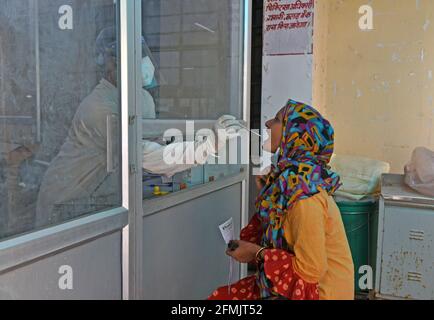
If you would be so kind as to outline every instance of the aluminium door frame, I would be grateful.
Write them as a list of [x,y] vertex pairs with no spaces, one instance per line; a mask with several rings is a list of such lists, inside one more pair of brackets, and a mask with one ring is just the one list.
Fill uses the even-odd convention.
[[[252,0],[244,0],[243,3],[243,75],[243,119],[247,124],[247,128],[251,130],[251,123],[250,119],[251,115],[251,70],[252,38],[252,19],[253,15],[252,6]],[[242,198],[242,207],[241,228],[247,225],[249,221],[249,201],[250,179],[250,163],[248,164],[246,175],[246,179],[242,183],[243,200]],[[240,277],[243,278],[248,276],[248,265],[242,264],[240,271]],[[247,150],[249,161],[250,162],[251,156],[251,142],[250,135],[248,135],[248,143]]]
[[123,155],[128,154],[129,162],[127,167],[125,167],[125,174],[130,176],[128,187],[128,192],[124,197],[129,199],[129,225],[124,229],[123,236],[123,300],[138,299],[140,296],[140,286],[143,274],[142,269],[142,244],[143,225],[140,221],[143,209],[142,204],[143,191],[142,188],[142,156],[139,150],[139,142],[142,138],[142,127],[140,122],[142,117],[141,110],[138,106],[138,102],[141,98],[140,91],[137,84],[141,82],[141,73],[136,71],[141,62],[141,30],[142,26],[141,11],[141,0],[121,0],[120,14],[121,16],[121,69],[123,82],[122,95],[122,103],[129,106],[129,113],[125,119],[125,126],[129,126],[129,144],[124,146]]
[[[16,270],[27,264],[35,262],[56,254],[70,249],[105,235],[118,231],[120,231],[128,225],[128,218],[129,204],[131,200],[129,196],[130,166],[128,147],[131,138],[134,138],[135,134],[122,134],[130,131],[128,107],[133,91],[129,83],[124,84],[126,76],[124,71],[121,76],[122,92],[121,112],[122,174],[122,206],[93,214],[57,225],[38,230],[32,231],[28,233],[0,241],[0,281],[3,274]],[[125,37],[128,31],[126,26],[128,22],[125,9],[129,9],[130,0],[120,0],[120,6],[123,10],[120,18],[121,32],[122,50],[125,50]]]
[[[154,213],[197,198],[233,185],[241,184],[242,192],[240,222],[242,226],[247,225],[249,218],[249,186],[250,180],[249,176],[250,168],[249,164],[246,171],[234,177],[229,177],[184,191],[166,196],[163,204],[159,199],[142,200],[142,180],[140,174],[136,174],[135,179],[130,179],[130,191],[129,226],[125,231],[124,250],[124,299],[142,299],[144,295],[143,277],[145,270],[143,270],[143,218]],[[135,57],[132,52],[128,52],[128,61],[124,60],[126,56],[122,56],[122,63],[128,66],[129,74],[129,79],[135,78],[136,84],[128,82],[130,95],[128,103],[132,103],[132,94],[137,102],[140,98],[138,89],[134,94],[132,90],[141,80],[140,75],[134,66],[139,66],[141,61],[141,50],[137,50],[141,45],[142,23],[142,0],[134,0],[121,7],[121,15],[127,15],[134,18],[134,22],[129,20],[127,30],[123,30],[127,37],[129,43],[135,42]],[[243,50],[242,75],[239,81],[243,81],[242,104],[242,122],[250,130],[251,78],[252,6],[252,0],[242,0],[242,22],[241,45]],[[175,120],[141,120],[140,109],[135,105],[136,109],[133,115],[139,121],[134,121],[132,130],[137,135],[130,139],[130,162],[137,172],[141,172],[141,155],[138,151],[138,142],[143,136],[144,123],[137,123],[141,121],[160,129],[169,126],[180,126],[181,121]],[[216,120],[198,120],[198,125],[202,128],[211,128]],[[248,276],[247,264],[240,267],[240,277]],[[248,154],[250,160],[250,135],[245,149]],[[144,202],[147,208],[143,207]]]

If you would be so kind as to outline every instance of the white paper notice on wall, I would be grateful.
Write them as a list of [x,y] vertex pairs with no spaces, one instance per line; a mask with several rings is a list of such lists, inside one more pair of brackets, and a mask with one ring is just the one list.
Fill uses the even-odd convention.
[[264,0],[264,55],[300,55],[313,53],[313,32],[314,10],[314,0]]

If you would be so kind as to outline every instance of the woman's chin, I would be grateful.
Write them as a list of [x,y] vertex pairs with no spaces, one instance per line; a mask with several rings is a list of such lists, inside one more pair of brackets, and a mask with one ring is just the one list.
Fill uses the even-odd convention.
[[272,149],[271,140],[268,140],[264,142],[263,147],[262,145],[263,151],[265,151],[271,153],[273,153]]
[[262,150],[267,152],[271,152],[270,149],[271,151],[271,146],[268,140],[267,141],[266,140],[262,146]]

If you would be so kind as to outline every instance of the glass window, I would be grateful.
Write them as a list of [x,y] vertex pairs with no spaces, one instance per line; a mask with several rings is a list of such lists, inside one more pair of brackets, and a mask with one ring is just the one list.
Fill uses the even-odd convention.
[[[215,158],[205,164],[196,166],[183,164],[161,165],[163,158],[162,147],[180,145],[177,141],[162,141],[163,131],[172,129],[171,124],[182,131],[180,143],[194,141],[186,132],[185,120],[194,120],[197,129],[199,120],[212,120],[205,127],[212,129],[215,120],[224,115],[231,115],[238,119],[242,119],[243,91],[242,73],[243,69],[243,0],[143,0],[142,5],[142,47],[143,57],[141,66],[143,95],[143,113],[146,120],[143,127],[144,135],[144,199],[168,194],[239,174],[244,170],[245,166],[241,165],[241,144],[234,146],[227,145],[225,155],[219,150],[219,157]],[[195,136],[196,148],[200,148],[200,140]],[[148,119],[158,119],[157,125]],[[181,148],[187,154],[189,148]],[[235,161],[229,162],[231,155]]]
[[154,97],[157,119],[215,119],[225,114],[230,114],[240,119],[242,115],[242,69],[243,65],[242,36],[242,0],[146,0],[142,1],[144,46],[149,50],[151,57],[145,61],[144,72],[153,70],[145,64],[152,62],[155,68],[155,77],[145,75],[144,88]]
[[118,89],[117,54],[118,47],[117,10],[113,0],[72,0],[66,5],[56,0],[1,0],[0,5],[0,239],[59,223],[92,213],[121,206],[121,185],[119,148],[120,110]]

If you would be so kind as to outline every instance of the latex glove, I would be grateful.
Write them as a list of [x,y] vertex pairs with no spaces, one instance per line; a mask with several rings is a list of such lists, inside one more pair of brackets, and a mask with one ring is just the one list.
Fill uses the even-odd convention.
[[[151,173],[163,175],[167,177],[171,177],[176,174],[190,169],[199,165],[205,164],[209,156],[213,156],[225,146],[226,141],[237,137],[239,132],[243,127],[239,121],[234,116],[222,116],[215,124],[214,128],[218,138],[217,150],[215,150],[215,142],[212,138],[194,142],[188,142],[174,143],[167,146],[163,146],[147,141],[143,141],[143,169]],[[172,159],[170,163],[164,161],[168,158]]]
[[239,131],[245,127],[233,116],[231,115],[224,115],[217,120],[214,126],[215,131],[217,135],[218,143],[218,151],[224,146],[226,141],[235,138],[239,136]]
[[231,135],[237,134],[240,130],[244,128],[244,127],[234,116],[230,115],[224,115],[217,120],[214,126],[214,127],[217,132],[220,130],[225,130],[228,135],[233,134]]

